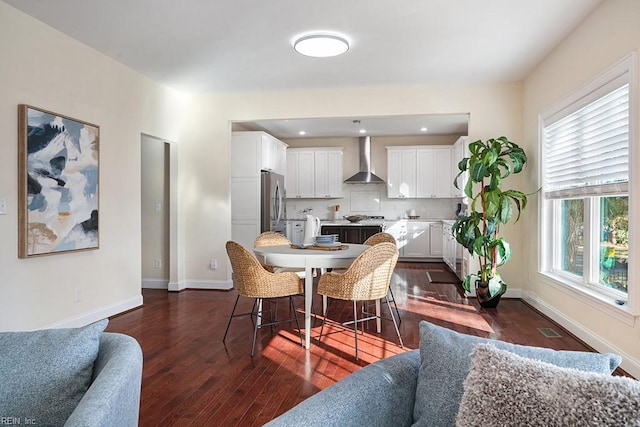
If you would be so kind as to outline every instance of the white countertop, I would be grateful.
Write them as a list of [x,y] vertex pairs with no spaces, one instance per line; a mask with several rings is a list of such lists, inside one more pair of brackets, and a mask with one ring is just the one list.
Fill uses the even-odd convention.
[[385,222],[385,220],[379,219],[366,219],[355,223],[347,220],[321,220],[321,225],[332,226],[382,226]]

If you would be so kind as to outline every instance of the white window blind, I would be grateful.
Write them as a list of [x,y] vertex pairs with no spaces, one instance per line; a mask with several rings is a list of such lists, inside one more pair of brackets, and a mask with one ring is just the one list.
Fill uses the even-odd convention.
[[551,124],[544,126],[545,152],[545,194],[547,198],[561,198],[575,196],[614,194],[627,191],[628,173],[629,123],[629,84],[625,83],[570,114]]

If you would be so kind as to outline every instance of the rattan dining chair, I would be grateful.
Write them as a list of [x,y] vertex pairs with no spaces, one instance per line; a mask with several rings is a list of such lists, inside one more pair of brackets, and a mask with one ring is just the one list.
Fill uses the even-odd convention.
[[[267,231],[260,234],[254,241],[254,247],[274,246],[287,245],[291,245],[292,243],[286,236],[280,233],[271,231]],[[268,266],[264,266],[264,268],[271,272],[277,273],[282,272],[293,272],[297,274],[302,281],[305,277],[305,269]],[[313,273],[313,277],[316,277],[316,272],[314,268]]]
[[[353,302],[353,308],[354,320],[342,324],[342,326],[353,323],[355,343],[355,356],[358,361],[358,323],[378,318],[379,316],[366,313],[367,317],[358,320],[357,302],[384,299],[388,306],[401,348],[403,344],[401,335],[387,296],[389,285],[398,257],[398,249],[394,243],[385,242],[373,246],[367,249],[359,256],[344,273],[334,271],[321,275],[318,286],[318,293],[330,298],[351,301]],[[327,316],[325,311],[323,318],[323,322],[318,340],[321,340],[323,331]]]
[[[249,315],[261,320],[255,322],[251,352],[252,357],[254,354],[257,330],[265,326],[271,326],[281,323],[295,321],[300,335],[301,345],[303,345],[302,336],[292,296],[303,293],[302,285],[299,276],[292,272],[273,273],[266,270],[254,255],[241,245],[233,241],[227,241],[226,246],[227,253],[233,270],[233,281],[238,293],[236,300],[223,337],[223,342],[225,342],[232,319],[236,317]],[[272,317],[269,310],[263,310],[263,299],[275,299],[282,297],[289,297],[289,304],[294,317],[277,321],[277,304]],[[240,296],[255,299],[252,311],[247,313],[235,314]],[[269,312],[269,317],[265,317],[265,312]]]
[[[393,235],[385,232],[380,232],[371,236],[365,240],[364,244],[366,245],[373,246],[380,243],[388,242],[397,245],[397,243]],[[397,314],[399,323],[403,322],[402,321],[396,301],[391,287],[389,287],[389,291],[390,301],[393,305]]]

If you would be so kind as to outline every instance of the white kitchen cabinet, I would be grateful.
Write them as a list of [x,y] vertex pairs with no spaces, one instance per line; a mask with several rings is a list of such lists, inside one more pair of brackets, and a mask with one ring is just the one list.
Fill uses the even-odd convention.
[[443,225],[442,241],[443,249],[443,260],[454,272],[456,268],[455,265],[455,260],[456,242],[454,237],[452,233],[452,224],[444,222]]
[[251,177],[260,176],[260,171],[263,170],[271,171],[282,175],[286,175],[286,152],[287,144],[264,132],[258,131],[241,131],[232,133],[231,148],[231,177]]
[[292,243],[298,245],[302,244],[304,241],[304,233],[305,221],[300,221],[288,220],[287,223],[287,236]]
[[387,180],[388,198],[416,198],[416,149],[400,147],[395,148],[387,147]]
[[261,230],[261,170],[268,170],[280,174],[285,174],[286,161],[285,154],[287,145],[268,134],[264,132],[243,131],[232,133],[231,146],[231,180],[230,184],[231,202],[231,217],[232,221],[231,238],[248,248],[253,247],[253,242]]
[[343,154],[341,150],[317,150],[314,152],[315,168],[315,189],[314,193],[316,198],[337,198],[342,197],[343,173],[342,169],[343,163]]
[[448,198],[453,196],[453,170],[451,169],[452,147],[440,147],[435,147],[423,148],[416,150],[417,170],[416,196],[419,198]]
[[288,149],[286,154],[287,160],[287,172],[285,176],[285,180],[286,194],[287,198],[313,198],[315,195],[315,160],[313,151],[304,151],[292,149]]
[[431,222],[429,225],[429,234],[430,238],[429,251],[429,257],[441,258],[443,255],[443,250],[444,250],[442,237],[443,233],[443,222]]
[[471,259],[467,252],[462,245],[457,242],[452,231],[452,221],[444,221],[442,230],[443,252],[443,260],[461,280],[468,274],[470,261]]
[[342,176],[343,155],[341,149],[309,148],[287,149],[287,171],[285,183],[288,198],[342,198]]
[[[452,155],[452,172],[453,170],[452,180],[454,180],[459,172],[458,164],[463,158],[468,157],[468,137],[464,136],[459,138],[453,146]],[[452,189],[454,197],[465,197],[464,190],[468,177],[468,172],[464,172],[458,180],[458,188],[453,187]]]
[[420,222],[408,221],[406,228],[406,238],[403,250],[403,256],[409,258],[425,258],[429,256],[429,245],[430,241],[429,230],[429,222]]
[[449,198],[453,196],[453,189],[452,150],[453,146],[404,146],[402,147],[387,147],[387,178],[388,198]]
[[405,259],[442,258],[442,222],[437,222],[402,220],[396,221],[385,221],[385,232],[393,235],[396,240],[399,251],[399,257]]

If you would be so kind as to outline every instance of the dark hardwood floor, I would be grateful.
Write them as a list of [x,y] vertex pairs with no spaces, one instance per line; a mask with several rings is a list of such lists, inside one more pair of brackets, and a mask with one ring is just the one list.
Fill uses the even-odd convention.
[[[293,324],[281,325],[274,330],[264,328],[258,332],[255,357],[249,357],[253,327],[250,317],[234,318],[225,344],[222,338],[236,295],[235,291],[213,291],[191,290],[175,293],[159,290],[143,290],[144,306],[111,319],[107,331],[129,334],[140,342],[144,355],[144,365],[140,417],[140,426],[259,426],[363,366],[398,353],[419,347],[418,322],[425,320],[465,333],[522,344],[569,350],[590,350],[561,328],[519,300],[502,300],[497,309],[479,309],[475,299],[466,299],[455,284],[430,284],[425,270],[445,270],[444,264],[399,263],[392,279],[392,287],[402,318],[400,328],[406,348],[399,348],[394,328],[390,322],[383,322],[381,335],[377,335],[373,321],[369,330],[359,337],[359,361],[355,361],[353,333],[331,326],[319,345],[314,338],[319,334],[320,322],[316,323],[312,333],[312,348],[307,351],[303,349]],[[351,303],[333,302],[328,316],[339,320],[351,315]],[[546,338],[538,328],[551,328],[559,334],[560,338]],[[241,298],[238,309],[249,312],[252,302]],[[322,305],[317,294],[313,301],[317,311]],[[303,298],[296,297],[297,306],[303,308]],[[288,310],[284,300],[279,310]]]

